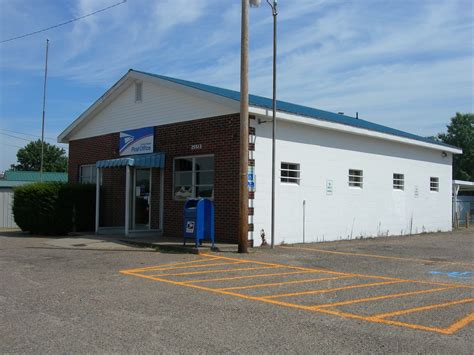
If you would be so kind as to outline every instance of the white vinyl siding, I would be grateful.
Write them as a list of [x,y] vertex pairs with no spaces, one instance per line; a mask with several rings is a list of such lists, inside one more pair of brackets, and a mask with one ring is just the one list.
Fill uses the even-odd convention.
[[0,229],[4,228],[7,229],[11,229],[18,228],[14,220],[14,217],[12,211],[13,195],[13,191],[9,190],[0,190]]
[[130,86],[110,103],[89,120],[69,138],[73,140],[97,136],[144,127],[162,125],[230,114],[238,112],[236,109],[225,105],[171,89],[166,87],[143,81],[142,86],[142,95],[146,93],[146,97],[151,99],[142,100],[141,104],[136,104],[135,84]]

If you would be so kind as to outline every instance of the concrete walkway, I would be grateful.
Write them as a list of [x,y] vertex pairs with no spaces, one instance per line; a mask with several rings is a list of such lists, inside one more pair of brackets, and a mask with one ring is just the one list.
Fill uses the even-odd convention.
[[[154,236],[126,237],[122,235],[105,235],[83,234],[75,236],[71,236],[50,240],[44,243],[49,245],[62,248],[92,249],[126,250],[132,248],[147,248],[151,250],[157,250],[167,252],[191,253],[195,254],[211,252],[211,246],[210,241],[204,241],[202,246],[195,248],[194,241],[190,239],[186,241],[186,246],[183,246],[183,239],[179,238],[160,237]],[[216,251],[232,252],[237,250],[237,245],[229,244],[216,243]]]

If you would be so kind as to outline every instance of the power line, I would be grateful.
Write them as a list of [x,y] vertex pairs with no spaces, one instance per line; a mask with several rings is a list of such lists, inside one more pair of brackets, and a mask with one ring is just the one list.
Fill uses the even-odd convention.
[[0,134],[11,137],[17,139],[23,140],[25,141],[29,141],[29,142],[33,140],[25,138],[12,135],[11,135],[7,133],[0,132]]
[[[20,134],[37,138],[41,137],[39,135],[35,135],[22,132],[16,131],[5,129],[0,128],[0,131],[8,132],[18,134]],[[55,138],[49,137],[45,137],[45,139],[51,140],[55,141],[57,139]]]
[[0,41],[0,44],[19,39],[34,35],[43,32],[59,27],[63,26],[70,23],[83,19],[104,11],[108,10],[112,8],[120,5],[126,2],[128,0],[124,0],[120,2],[93,12],[87,14],[67,21],[53,26],[32,32],[22,35],[14,37],[4,40]]
[[2,142],[0,142],[0,144],[7,146],[13,147],[15,148],[22,149],[23,147],[18,146]]
[[0,132],[1,135],[3,135],[13,138],[21,140],[30,142],[34,141],[34,140],[22,137],[20,137],[15,135],[7,134],[9,133]]

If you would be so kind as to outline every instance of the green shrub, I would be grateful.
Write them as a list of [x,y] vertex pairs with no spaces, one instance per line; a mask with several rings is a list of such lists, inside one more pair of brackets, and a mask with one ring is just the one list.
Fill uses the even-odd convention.
[[16,224],[24,231],[37,234],[63,234],[72,231],[92,230],[94,225],[95,205],[95,185],[89,184],[71,184],[51,182],[28,184],[15,188],[12,208]]

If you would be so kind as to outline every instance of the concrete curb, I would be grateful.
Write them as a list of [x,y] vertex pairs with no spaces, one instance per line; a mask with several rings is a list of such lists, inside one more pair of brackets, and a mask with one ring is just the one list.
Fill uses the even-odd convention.
[[194,247],[172,244],[164,244],[156,243],[145,241],[124,239],[120,239],[119,241],[130,245],[142,247],[152,248],[157,251],[164,252],[192,254],[198,255],[202,253],[215,252],[220,252],[219,248],[215,247],[216,248],[206,247],[198,248]]

